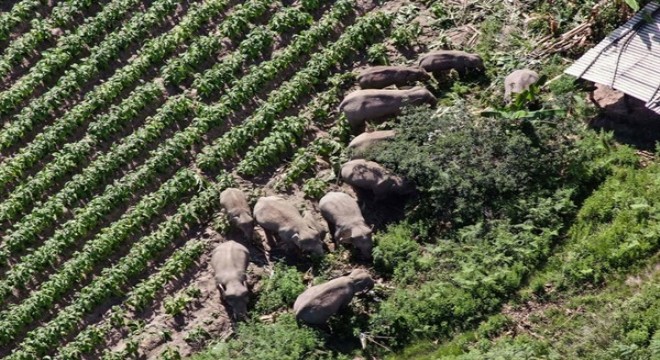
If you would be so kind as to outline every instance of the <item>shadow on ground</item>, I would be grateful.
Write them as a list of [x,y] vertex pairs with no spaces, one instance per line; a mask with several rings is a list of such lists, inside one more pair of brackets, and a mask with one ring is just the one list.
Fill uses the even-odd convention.
[[660,142],[660,115],[650,110],[644,106],[644,102],[602,85],[597,85],[593,95],[592,101],[601,109],[600,114],[590,121],[589,126],[594,129],[601,130],[612,131],[617,141],[634,147],[640,150],[654,152],[656,148],[656,144]]

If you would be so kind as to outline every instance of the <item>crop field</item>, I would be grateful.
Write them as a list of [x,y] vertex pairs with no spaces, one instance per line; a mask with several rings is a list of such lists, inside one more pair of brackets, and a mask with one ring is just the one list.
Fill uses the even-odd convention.
[[[392,16],[380,12],[364,13],[350,1],[286,3],[260,0],[241,2],[223,0],[195,1],[165,0],[60,1],[52,2],[23,0],[3,9],[0,108],[4,126],[0,132],[2,157],[0,166],[2,251],[0,355],[12,359],[41,358],[49,354],[61,358],[79,357],[105,343],[109,333],[130,320],[129,313],[154,306],[170,282],[181,277],[208,248],[209,241],[195,235],[219,208],[218,192],[234,182],[233,174],[258,181],[274,177],[273,170],[288,161],[277,180],[282,184],[292,184],[322,156],[335,152],[341,125],[333,124],[328,112],[335,107],[359,52],[383,40]],[[310,128],[329,130],[323,136]]]
[[[327,189],[350,189],[336,180],[339,167],[347,158],[346,145],[354,134],[336,107],[354,86],[356,71],[370,65],[414,63],[422,52],[451,46],[472,49],[485,56],[488,71],[479,78],[432,80],[430,86],[446,115],[470,123],[466,116],[499,103],[501,80],[520,64],[541,67],[561,95],[539,95],[540,101],[567,111],[577,123],[597,115],[577,88],[559,74],[569,62],[631,14],[621,1],[589,41],[567,43],[558,35],[583,21],[598,2],[568,8],[557,26],[538,14],[553,13],[551,1],[521,1],[523,12],[540,16],[521,34],[503,40],[505,17],[518,18],[509,1],[189,0],[11,0],[0,3],[0,289],[0,359],[74,359],[183,358],[237,335],[238,340],[266,337],[289,344],[284,332],[309,342],[292,346],[298,355],[272,355],[272,359],[343,358],[356,351],[370,360],[407,348],[405,357],[451,355],[506,350],[511,320],[525,318],[518,306],[565,273],[574,274],[569,290],[591,283],[624,307],[624,291],[605,287],[615,261],[600,253],[611,241],[589,254],[589,237],[606,237],[607,225],[582,223],[616,221],[616,214],[603,221],[597,208],[629,206],[657,230],[657,200],[636,202],[608,196],[624,185],[635,199],[653,199],[659,191],[636,186],[644,181],[621,175],[624,168],[657,183],[658,168],[653,150],[645,149],[652,165],[639,165],[634,148],[618,151],[617,137],[563,133],[539,133],[541,140],[584,138],[606,150],[583,151],[586,145],[568,145],[537,156],[562,170],[540,172],[517,163],[510,168],[530,172],[518,178],[483,180],[502,185],[547,177],[557,181],[523,193],[502,190],[492,199],[516,198],[521,203],[499,208],[495,200],[472,212],[459,210],[476,203],[467,187],[458,201],[432,198],[443,187],[429,186],[429,202],[421,201],[424,217],[446,225],[427,225],[417,206],[406,225],[386,227],[402,217],[403,210],[390,204],[365,216],[378,231],[374,264],[358,263],[376,273],[378,310],[362,297],[343,320],[326,329],[302,330],[286,316],[294,298],[284,293],[311,285],[310,275],[329,280],[352,266],[347,253],[337,250],[320,264],[291,266],[263,257],[252,258],[250,286],[259,296],[247,327],[237,329],[223,306],[208,264],[213,247],[236,234],[220,210],[219,193],[227,187],[240,187],[254,200],[265,194],[285,194],[311,210]],[[650,289],[657,289],[657,242],[641,240],[640,251],[615,259],[623,275],[635,271],[650,284],[638,295],[652,307],[659,303]],[[462,137],[471,159],[428,157],[449,163],[479,165],[478,140],[503,138],[495,131],[471,142]],[[372,156],[412,177],[412,168],[431,169],[384,152]],[[647,326],[648,335],[637,343],[642,350],[658,345],[660,321]],[[425,125],[464,130],[450,120],[427,124],[420,119],[409,128],[432,133]],[[251,330],[258,321],[283,331],[256,335]],[[505,160],[501,168],[474,170],[508,177]],[[402,145],[399,154],[424,154],[425,149]],[[493,340],[492,349],[477,342],[473,331]],[[523,206],[538,211],[522,219],[513,214]],[[570,158],[594,162],[594,167],[567,165]],[[359,336],[333,343],[327,333]],[[256,341],[232,346],[259,349],[269,345]],[[439,204],[455,210],[449,218],[434,209]],[[548,339],[566,332],[558,326],[546,330]],[[228,353],[250,359],[250,353],[230,348]],[[574,302],[586,301],[583,293],[569,292]],[[421,310],[435,307],[441,310],[427,317]],[[456,190],[475,177],[448,185]],[[641,239],[654,237],[634,226]],[[434,278],[433,269],[442,269],[445,277]],[[590,174],[559,181],[579,171]],[[480,217],[487,207],[498,215]],[[420,240],[426,236],[460,241]],[[496,193],[484,185],[483,195]]]

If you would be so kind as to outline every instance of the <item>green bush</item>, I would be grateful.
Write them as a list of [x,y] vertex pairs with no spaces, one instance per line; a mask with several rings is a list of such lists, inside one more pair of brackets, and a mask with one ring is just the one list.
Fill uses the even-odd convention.
[[305,286],[303,282],[302,274],[294,267],[289,267],[282,263],[277,263],[274,268],[272,276],[266,279],[260,292],[254,310],[258,314],[266,314],[282,308],[292,306],[297,296],[305,290]]
[[379,310],[372,318],[372,329],[378,334],[389,337],[393,347],[402,346],[415,339],[446,337],[458,330],[463,330],[472,326],[486,315],[498,309],[511,293],[518,289],[526,278],[550,253],[551,246],[559,237],[559,231],[563,225],[562,217],[573,210],[569,191],[559,191],[552,197],[540,199],[535,202],[528,200],[525,205],[529,212],[528,218],[524,223],[515,224],[502,220],[495,220],[461,228],[449,238],[438,240],[434,250],[439,265],[425,274],[418,273],[418,278],[429,280],[422,284],[398,288],[381,306]]
[[602,185],[584,204],[577,217],[577,221],[570,230],[571,239],[570,244],[561,260],[562,272],[568,282],[577,284],[585,282],[598,283],[602,282],[607,274],[624,271],[660,249],[660,166],[654,164],[645,169],[639,170],[624,167]]
[[566,184],[584,181],[589,168],[582,164],[590,159],[579,154],[578,137],[573,134],[582,132],[583,125],[557,119],[533,123],[525,121],[518,123],[508,122],[501,119],[479,118],[459,104],[453,108],[441,111],[441,116],[426,108],[411,109],[399,118],[396,126],[397,138],[385,145],[373,148],[367,156],[415,182],[421,194],[416,217],[423,219],[436,219],[436,223],[446,223],[455,228],[485,220],[499,218],[509,218],[516,222],[523,219],[526,211],[515,208],[518,199],[533,196],[547,196]]
[[414,235],[412,229],[406,224],[390,225],[386,232],[377,234],[374,238],[376,246],[373,251],[373,255],[374,265],[380,273],[387,274],[392,274],[397,267],[409,261],[414,261],[420,254],[420,246],[414,239]]
[[288,313],[279,316],[273,324],[265,324],[255,320],[239,325],[234,339],[209,346],[207,350],[192,357],[192,360],[215,360],[219,359],[250,360],[297,360],[330,358],[326,352],[319,350],[324,342],[318,332],[307,327],[299,327],[293,315]]

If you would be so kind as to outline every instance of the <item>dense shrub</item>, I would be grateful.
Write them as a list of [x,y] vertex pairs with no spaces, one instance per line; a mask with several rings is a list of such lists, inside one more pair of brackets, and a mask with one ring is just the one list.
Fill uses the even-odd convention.
[[[440,224],[432,240],[424,239],[427,245],[417,249],[411,244],[412,234],[403,227],[391,227],[386,234],[381,234],[374,263],[394,275],[395,282],[409,284],[395,290],[372,318],[372,331],[389,338],[392,346],[404,345],[415,339],[443,337],[472,326],[478,320],[495,311],[522,285],[531,272],[548,258],[553,247],[565,233],[568,222],[576,212],[576,201],[580,201],[618,166],[636,166],[637,160],[630,150],[614,148],[612,136],[583,131],[583,125],[566,118],[551,118],[541,121],[505,119],[483,119],[458,105],[452,109],[435,112],[427,109],[410,110],[398,119],[396,140],[373,150],[370,157],[414,181],[420,193],[420,204],[415,207],[415,217]],[[433,254],[433,266],[425,270],[417,266],[425,254]],[[410,274],[414,274],[413,281],[409,281]]]
[[603,281],[606,275],[618,272],[624,272],[632,266],[656,252],[660,249],[660,165],[654,164],[645,169],[639,170],[623,168],[610,178],[584,203],[570,232],[571,240],[564,256],[560,259],[562,271],[569,283],[578,283],[587,282],[598,283]]
[[329,352],[319,350],[324,343],[318,332],[307,327],[299,327],[292,314],[282,314],[273,324],[265,324],[255,320],[239,325],[236,334],[236,338],[231,341],[219,343],[211,346],[204,352],[193,357],[194,360],[212,360],[221,359],[270,360],[274,359],[283,360],[295,360],[331,358]]
[[438,254],[440,266],[433,269],[431,279],[425,283],[397,289],[383,304],[372,320],[373,330],[382,335],[390,337],[392,346],[401,346],[417,338],[449,336],[453,331],[469,328],[475,321],[496,310],[511,293],[520,287],[523,280],[550,252],[551,244],[557,239],[563,223],[561,218],[566,211],[571,211],[570,192],[560,191],[554,197],[540,200],[536,204],[528,203],[530,212],[529,220],[516,225],[500,219],[461,228],[455,237],[438,241],[433,253]]
[[374,240],[376,245],[373,251],[373,256],[374,264],[379,272],[385,274],[392,274],[397,267],[409,260],[419,257],[420,245],[414,239],[414,235],[412,229],[406,224],[400,224],[388,227],[386,232],[376,235]]
[[305,286],[303,282],[302,274],[294,267],[289,267],[282,263],[277,263],[274,268],[272,275],[264,281],[263,286],[259,294],[254,310],[258,314],[262,314],[269,313],[284,307],[289,307],[293,305],[297,296],[305,290]]
[[575,134],[582,131],[582,124],[553,119],[531,123],[527,121],[515,122],[501,119],[479,118],[459,104],[453,108],[441,110],[439,114],[427,109],[411,109],[397,120],[395,140],[372,150],[369,157],[414,181],[421,193],[421,203],[415,215],[420,218],[432,218],[449,223],[455,228],[488,219],[507,218],[518,221],[524,217],[525,210],[516,208],[517,199],[533,196],[547,196],[571,181],[566,175],[583,176],[585,172],[577,165],[585,160],[577,151],[578,147]]

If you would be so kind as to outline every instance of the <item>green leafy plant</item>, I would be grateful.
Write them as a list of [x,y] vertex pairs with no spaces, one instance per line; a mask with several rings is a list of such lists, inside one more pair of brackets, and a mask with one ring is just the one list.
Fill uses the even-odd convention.
[[287,313],[278,316],[274,323],[266,324],[253,320],[238,326],[236,339],[230,341],[213,344],[205,351],[195,355],[190,359],[197,360],[234,359],[241,360],[269,360],[274,359],[291,360],[314,359],[329,359],[334,358],[331,352],[322,350],[322,339],[319,332],[308,327],[298,325],[293,314]]
[[387,54],[387,46],[383,43],[378,43],[380,44],[375,44],[368,48],[367,52],[367,56],[369,63],[376,65],[389,65],[389,60]]
[[265,280],[262,288],[258,295],[258,299],[255,305],[254,311],[259,314],[269,313],[284,307],[288,307],[292,305],[296,298],[305,290],[305,286],[303,282],[302,274],[296,268],[287,266],[282,263],[277,263],[273,269],[271,276]]
[[327,191],[328,185],[328,181],[323,179],[315,178],[310,178],[304,182],[303,187],[303,191],[307,197],[314,199],[320,199]]
[[640,9],[640,4],[638,0],[624,0],[627,5],[635,12],[639,11]]
[[389,226],[386,232],[375,235],[375,247],[373,251],[374,264],[381,273],[392,274],[396,268],[410,261],[414,261],[421,253],[420,245],[415,240],[415,236],[410,227],[406,223],[397,225]]

